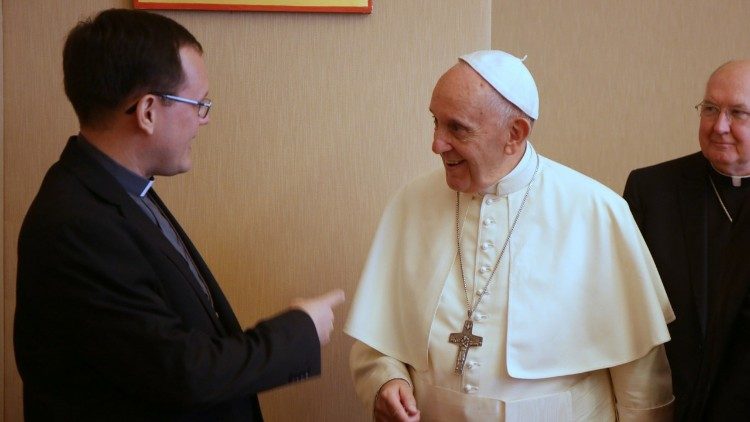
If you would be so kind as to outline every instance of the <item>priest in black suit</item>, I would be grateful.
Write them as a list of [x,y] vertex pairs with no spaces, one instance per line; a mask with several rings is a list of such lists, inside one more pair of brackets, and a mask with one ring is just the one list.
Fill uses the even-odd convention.
[[709,78],[703,99],[696,107],[700,116],[699,134],[700,152],[632,172],[627,181],[624,194],[653,256],[677,318],[670,326],[672,340],[665,345],[672,372],[677,421],[750,420],[750,202],[750,93],[750,60],[738,60],[721,65]]
[[59,161],[49,169],[21,227],[18,251],[17,298],[14,335],[16,359],[24,385],[24,413],[27,421],[71,420],[122,421],[262,421],[256,393],[320,374],[320,346],[328,341],[333,324],[332,307],[344,300],[341,290],[314,299],[298,300],[287,310],[243,331],[222,291],[190,239],[152,188],[155,176],[171,176],[191,169],[190,146],[200,127],[209,123],[208,81],[200,43],[182,26],[163,16],[140,11],[112,9],[78,24],[67,37],[63,55],[65,91],[80,121],[80,134],[69,139]]

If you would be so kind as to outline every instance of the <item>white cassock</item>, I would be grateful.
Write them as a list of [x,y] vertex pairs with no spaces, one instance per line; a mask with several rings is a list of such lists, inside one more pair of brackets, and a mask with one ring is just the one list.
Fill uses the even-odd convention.
[[390,379],[403,378],[412,384],[423,421],[440,420],[598,421],[619,420],[671,420],[672,402],[671,377],[662,344],[670,339],[666,325],[674,316],[653,261],[624,200],[600,183],[537,154],[529,142],[520,164],[497,184],[496,193],[480,195],[461,194],[462,249],[464,272],[471,301],[476,301],[488,280],[530,182],[529,196],[486,295],[473,315],[473,334],[483,337],[482,346],[469,348],[462,375],[454,371],[459,346],[448,342],[449,334],[461,331],[468,312],[456,249],[455,192],[446,186],[443,170],[430,172],[404,187],[391,202],[382,217],[344,330],[356,340],[350,359],[357,393],[371,411],[377,390]]

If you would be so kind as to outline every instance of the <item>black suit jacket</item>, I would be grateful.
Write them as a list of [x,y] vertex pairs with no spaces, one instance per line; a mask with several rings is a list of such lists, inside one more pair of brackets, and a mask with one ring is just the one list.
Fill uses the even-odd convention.
[[[749,420],[750,400],[750,373],[747,366],[750,361],[747,326],[744,333],[736,328],[741,310],[748,311],[747,291],[750,280],[750,261],[746,256],[750,246],[750,217],[747,204],[735,224],[728,249],[732,255],[719,278],[718,286],[713,286],[707,292],[707,250],[708,246],[707,205],[714,195],[707,181],[709,164],[700,152],[653,166],[632,171],[627,181],[624,196],[628,202],[656,264],[677,318],[669,327],[672,340],[665,345],[672,372],[674,393],[676,397],[676,420],[714,420],[718,415],[715,410],[732,408],[731,401],[735,401],[734,410],[721,415],[730,418],[717,420]],[[744,345],[744,350],[727,349],[726,345],[738,341]],[[720,397],[710,385],[718,381],[722,384]],[[701,319],[707,320],[705,331],[701,326]],[[746,398],[743,406],[738,400],[740,396]],[[722,370],[724,375],[717,376]]]
[[18,251],[17,297],[14,337],[16,359],[24,385],[24,408],[26,420],[181,420],[263,420],[255,393],[320,373],[320,347],[314,324],[306,312],[290,311],[259,323],[256,327],[243,332],[226,298],[197,250],[154,192],[152,198],[160,204],[185,244],[210,290],[213,306],[204,294],[184,259],[111,175],[81,149],[72,137],[58,162],[50,168],[26,216],[20,232]]

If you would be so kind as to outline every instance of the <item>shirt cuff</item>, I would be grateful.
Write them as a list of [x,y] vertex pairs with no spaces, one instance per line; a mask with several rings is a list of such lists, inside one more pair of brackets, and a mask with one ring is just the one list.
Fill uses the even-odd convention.
[[380,389],[384,384],[393,379],[403,379],[410,385],[412,385],[407,366],[403,363],[391,357],[385,355],[361,342],[356,341],[353,346],[350,355],[350,367],[356,392],[358,396],[367,409],[370,415],[372,414],[375,400]]

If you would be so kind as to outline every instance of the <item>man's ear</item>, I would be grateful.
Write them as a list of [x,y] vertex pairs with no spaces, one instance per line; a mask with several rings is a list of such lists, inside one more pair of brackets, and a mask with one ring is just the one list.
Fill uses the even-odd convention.
[[157,98],[156,96],[148,94],[141,98],[137,105],[135,115],[136,113],[138,127],[150,135],[154,133],[157,114],[156,106]]
[[509,134],[509,138],[504,148],[506,154],[510,155],[514,154],[525,145],[525,141],[530,133],[531,129],[531,124],[528,119],[521,117],[514,117],[507,127]]

